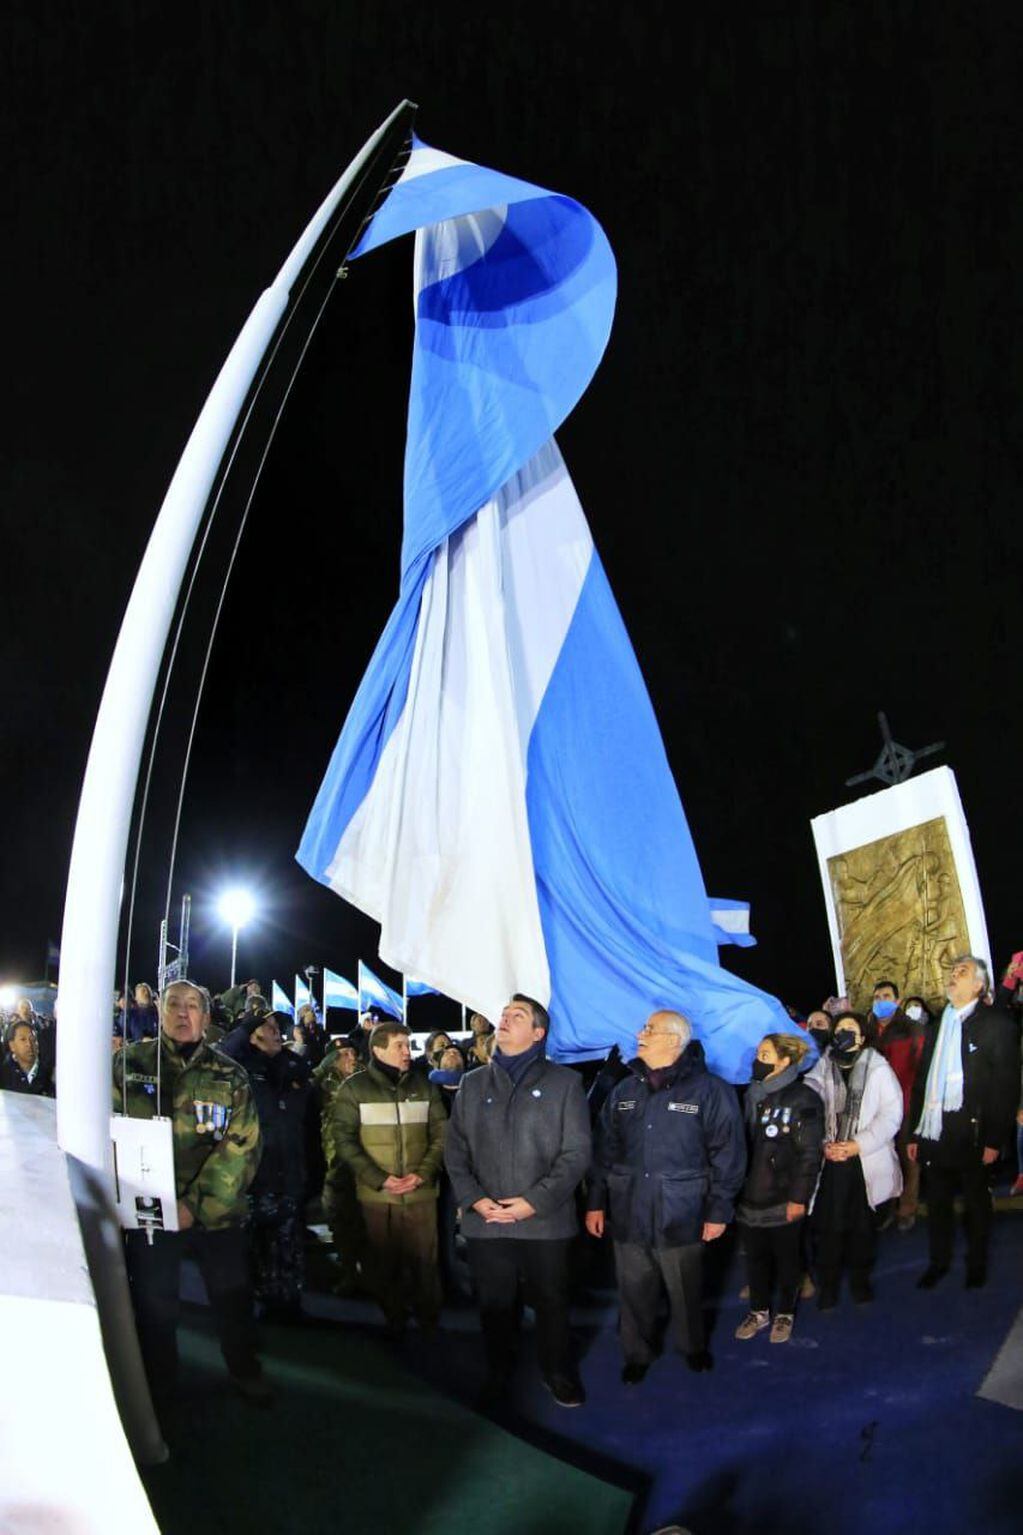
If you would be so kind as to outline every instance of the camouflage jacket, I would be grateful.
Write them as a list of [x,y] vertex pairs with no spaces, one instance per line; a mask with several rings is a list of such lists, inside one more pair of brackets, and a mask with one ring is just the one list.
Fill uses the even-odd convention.
[[[447,1114],[438,1089],[416,1072],[408,1071],[395,1086],[383,1072],[372,1066],[346,1079],[334,1093],[325,1115],[324,1142],[329,1145],[327,1185],[336,1177],[338,1163],[346,1164],[354,1176],[360,1202],[382,1204],[416,1203],[437,1198],[437,1180],[442,1163]],[[402,1176],[416,1172],[424,1181],[419,1188],[404,1196],[384,1191],[383,1184],[389,1175]]]
[[313,1071],[313,1080],[317,1090],[321,1121],[321,1130],[324,1156],[328,1173],[335,1164],[334,1143],[330,1130],[330,1113],[335,1097],[347,1079],[340,1076],[334,1067],[337,1051],[333,1049]]
[[243,1223],[247,1214],[245,1194],[258,1169],[261,1152],[259,1120],[246,1074],[241,1067],[203,1040],[187,1062],[176,1044],[162,1035],[160,1099],[157,1103],[157,1040],[146,1040],[126,1047],[113,1058],[113,1110],[122,1113],[126,1087],[128,1117],[152,1119],[162,1114],[172,1116],[177,1197],[189,1208],[197,1224],[210,1231]]

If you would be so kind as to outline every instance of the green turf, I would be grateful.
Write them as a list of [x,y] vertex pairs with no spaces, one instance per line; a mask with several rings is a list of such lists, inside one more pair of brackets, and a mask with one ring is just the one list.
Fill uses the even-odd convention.
[[277,1535],[334,1531],[343,1535],[553,1535],[623,1535],[632,1499],[626,1492],[546,1454],[435,1392],[404,1370],[382,1342],[341,1327],[316,1333],[269,1329],[264,1364],[278,1395],[274,1409],[261,1411],[241,1402],[230,1387],[207,1319],[198,1316],[181,1329],[183,1400],[167,1430],[174,1454],[168,1464],[145,1473],[146,1487],[164,1535]]

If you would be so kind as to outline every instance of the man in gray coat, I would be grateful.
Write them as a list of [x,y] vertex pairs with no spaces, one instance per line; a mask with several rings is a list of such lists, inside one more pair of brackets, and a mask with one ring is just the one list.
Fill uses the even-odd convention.
[[517,993],[502,1011],[492,1063],[465,1076],[456,1095],[446,1142],[445,1161],[461,1217],[480,1308],[489,1369],[488,1393],[500,1401],[512,1373],[518,1323],[520,1282],[535,1313],[538,1357],[544,1381],[559,1406],[579,1406],[585,1399],[571,1351],[568,1322],[569,1248],[578,1228],[574,1196],[589,1164],[591,1145],[588,1109],[580,1076],[546,1060],[547,1011],[533,999]]

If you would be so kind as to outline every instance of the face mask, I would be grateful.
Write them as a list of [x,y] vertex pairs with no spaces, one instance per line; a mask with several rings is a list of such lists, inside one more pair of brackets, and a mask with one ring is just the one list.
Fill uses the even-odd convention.
[[923,1009],[921,1005],[913,1003],[906,1008],[906,1015],[913,1021],[920,1021],[923,1017]]
[[856,1034],[851,1030],[840,1029],[834,1034],[833,1048],[839,1055],[848,1056],[855,1054],[859,1047]]
[[831,1043],[831,1035],[829,1030],[825,1028],[809,1029],[810,1035],[821,1052]]
[[770,1063],[757,1059],[752,1063],[752,1080],[760,1083],[770,1076],[774,1068]]
[[897,1002],[889,1000],[875,999],[873,1003],[872,1009],[874,1016],[880,1019],[886,1019],[891,1017],[897,1009]]

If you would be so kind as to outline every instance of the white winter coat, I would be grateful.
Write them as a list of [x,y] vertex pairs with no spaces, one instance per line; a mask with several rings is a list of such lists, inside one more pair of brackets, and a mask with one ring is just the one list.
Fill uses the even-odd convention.
[[[859,1147],[868,1204],[873,1209],[902,1192],[903,1176],[894,1143],[903,1119],[903,1094],[897,1078],[891,1067],[879,1053],[867,1048],[867,1073],[861,1102],[858,1126],[853,1136]],[[828,1069],[825,1055],[805,1076],[805,1081],[824,1097],[822,1073]]]

